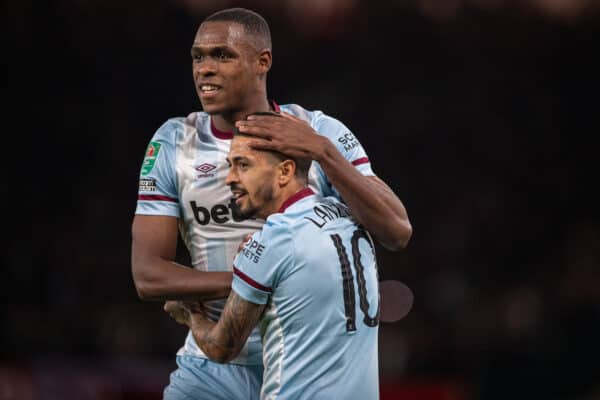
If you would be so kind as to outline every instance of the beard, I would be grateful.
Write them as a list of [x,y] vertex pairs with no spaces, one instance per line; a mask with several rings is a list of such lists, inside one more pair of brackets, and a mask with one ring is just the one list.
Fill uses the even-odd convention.
[[239,214],[242,218],[246,219],[251,218],[261,218],[266,219],[265,211],[265,207],[272,203],[273,197],[273,190],[270,185],[266,185],[259,188],[253,198],[258,199],[261,205],[256,205],[251,199],[249,194],[247,195],[246,206],[242,208],[235,204],[237,210],[239,210]]
[[252,218],[252,215],[247,215],[243,212],[242,211],[240,207],[236,202],[234,198],[232,198],[230,202],[230,207],[234,221],[239,222],[248,219]]

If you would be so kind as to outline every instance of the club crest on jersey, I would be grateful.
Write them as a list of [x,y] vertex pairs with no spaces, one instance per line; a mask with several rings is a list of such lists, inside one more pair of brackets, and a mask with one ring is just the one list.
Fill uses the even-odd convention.
[[204,163],[195,167],[195,170],[201,173],[200,175],[197,175],[197,178],[213,177],[216,174],[210,172],[217,168],[216,166],[209,163]]
[[153,168],[161,146],[161,144],[157,142],[150,142],[147,148],[146,152],[145,157],[142,164],[141,175],[148,175]]

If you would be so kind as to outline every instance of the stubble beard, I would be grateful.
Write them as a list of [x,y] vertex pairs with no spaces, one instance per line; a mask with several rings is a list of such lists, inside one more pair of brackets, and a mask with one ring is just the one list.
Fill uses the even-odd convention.
[[244,209],[238,207],[241,215],[245,218],[259,218],[266,219],[267,217],[265,207],[272,203],[273,197],[273,191],[272,187],[268,186],[264,186],[258,190],[254,197],[258,198],[262,200],[263,208],[254,205],[248,196],[248,207]]

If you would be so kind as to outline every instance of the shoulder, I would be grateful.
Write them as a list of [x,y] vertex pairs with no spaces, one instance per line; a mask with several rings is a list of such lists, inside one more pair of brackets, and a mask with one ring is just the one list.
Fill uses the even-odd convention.
[[180,118],[184,126],[191,129],[201,129],[205,126],[210,126],[210,116],[206,112],[200,111],[198,112],[193,112],[189,114],[184,118]]
[[291,114],[310,123],[335,122],[335,121],[340,122],[335,118],[331,117],[320,110],[309,110],[305,108],[300,105],[291,103],[292,104],[285,104],[280,106],[281,111],[286,113]]
[[307,220],[303,217],[308,216],[313,207],[312,201],[310,205],[306,203],[295,207],[291,210],[287,209],[285,213],[275,213],[268,217],[262,228],[262,233],[264,238],[270,241],[274,241],[280,243],[285,242],[284,245],[293,247],[299,236],[300,232],[304,230],[307,225]]
[[325,113],[320,110],[308,110],[297,104],[287,104],[280,106],[282,111],[293,115],[308,122],[319,134],[326,136],[339,136],[350,131],[339,119],[338,119]]
[[261,229],[260,233],[260,237],[266,240],[274,240],[279,241],[288,239],[292,237],[291,229],[293,225],[293,221],[284,214],[280,213],[275,213],[268,217]]
[[320,111],[308,110],[301,106],[297,104],[285,104],[280,106],[281,111],[292,115],[305,121],[311,123]]
[[158,128],[153,137],[153,141],[156,141],[170,143],[174,143],[178,137],[183,133],[184,129],[185,118],[179,117],[175,117],[167,120]]
[[314,212],[316,206],[318,206],[323,199],[320,195],[316,194],[313,196],[303,199],[299,202],[292,205],[283,213],[277,213],[269,216],[263,228],[267,228],[271,233],[282,237],[286,237],[291,243],[302,239],[297,239],[305,236],[308,228],[309,232],[313,227],[309,218]]
[[175,142],[180,138],[196,132],[199,129],[205,124],[210,122],[207,114],[203,112],[194,112],[185,117],[174,117],[167,120],[160,126],[154,135],[154,140],[170,142]]

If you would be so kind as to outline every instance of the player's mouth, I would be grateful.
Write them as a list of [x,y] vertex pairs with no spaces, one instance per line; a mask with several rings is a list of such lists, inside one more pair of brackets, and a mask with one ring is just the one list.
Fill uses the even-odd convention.
[[201,96],[207,98],[213,97],[217,95],[221,89],[221,87],[217,85],[211,84],[200,84],[199,87]]
[[241,201],[242,201],[243,197],[247,195],[247,192],[243,191],[235,190],[236,191],[232,191],[234,201],[235,200],[236,205],[240,205]]

